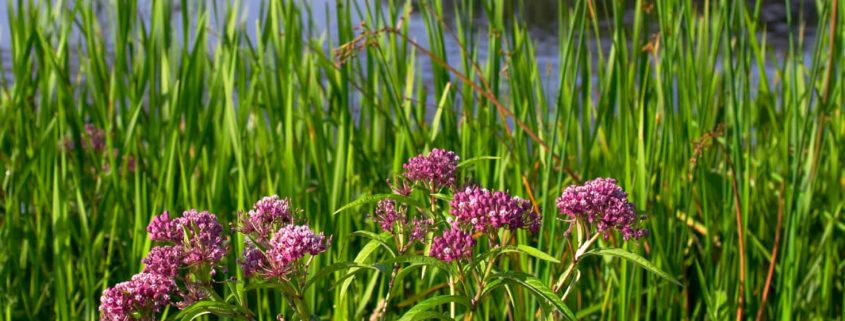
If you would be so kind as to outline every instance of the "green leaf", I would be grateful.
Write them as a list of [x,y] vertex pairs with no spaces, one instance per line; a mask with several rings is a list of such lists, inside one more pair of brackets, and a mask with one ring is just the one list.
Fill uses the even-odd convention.
[[268,282],[251,280],[250,284],[249,284],[244,287],[244,290],[247,291],[261,289],[268,289],[275,288],[279,287],[278,284]]
[[243,318],[247,316],[239,307],[222,302],[212,301],[200,301],[185,308],[172,318],[174,320],[192,320],[202,316],[210,314],[218,316],[233,318]]
[[429,298],[416,304],[403,315],[398,321],[413,321],[431,318],[431,314],[429,310],[440,305],[454,302],[462,305],[466,307],[470,307],[470,302],[466,297],[458,295],[443,295]]
[[372,240],[378,242],[387,250],[390,252],[391,256],[396,256],[396,252],[387,241],[393,236],[389,232],[385,232],[378,234],[372,232],[366,231],[357,231],[352,233],[351,235],[364,237]]
[[[425,264],[411,264],[400,269],[400,270],[395,279],[395,284],[401,284],[401,281],[408,275],[414,272],[418,269],[423,269],[425,266]],[[398,287],[393,287],[390,293],[403,292],[405,289]]]
[[683,287],[683,284],[676,279],[660,269],[649,261],[641,256],[625,250],[616,248],[609,248],[607,249],[598,249],[587,252],[586,255],[596,255],[618,257],[627,260],[640,266],[662,278]]
[[468,264],[464,266],[465,270],[467,271],[488,258],[493,256],[497,256],[503,254],[516,252],[526,254],[541,260],[547,261],[559,264],[559,260],[544,252],[536,248],[525,245],[519,245],[515,246],[510,246],[498,247],[485,251],[474,256]]
[[429,311],[425,311],[414,315],[414,316],[412,320],[427,320],[431,319],[446,320],[454,320],[448,314],[448,313],[443,312]]
[[421,264],[437,268],[446,271],[451,271],[451,266],[444,262],[432,257],[417,255],[404,255],[396,257],[380,262],[382,264],[387,265],[391,265],[394,263],[412,263]]
[[554,292],[541,281],[535,277],[524,273],[518,272],[507,271],[494,274],[491,277],[495,279],[501,279],[507,283],[511,283],[520,285],[528,289],[537,296],[542,299],[549,302],[553,306],[563,313],[566,318],[570,320],[576,320],[574,314]]
[[518,252],[518,248],[511,246],[506,246],[502,247],[495,247],[487,251],[483,251],[473,256],[473,257],[467,264],[463,266],[464,271],[467,272],[483,261],[488,259],[488,258],[497,256],[504,253]]
[[495,156],[481,156],[479,157],[471,158],[463,161],[458,164],[458,168],[462,168],[473,164],[480,161],[487,160],[497,160],[501,159],[501,157]]
[[340,212],[356,207],[366,204],[377,202],[381,200],[387,199],[391,199],[402,203],[421,208],[424,208],[425,206],[416,200],[405,196],[394,194],[375,194],[371,195],[364,196],[343,206],[331,214],[335,215]]
[[[369,257],[373,252],[381,246],[381,243],[375,240],[371,240],[359,251],[354,260],[354,263],[363,264]],[[341,286],[341,293],[347,293],[348,288],[351,284],[355,277],[351,277],[346,279],[345,279]],[[359,269],[356,267],[352,267],[349,272],[350,274],[355,272]]]
[[452,196],[450,195],[443,194],[437,193],[433,193],[435,194],[428,194],[432,197],[436,199],[442,200],[448,202],[449,202],[452,200]]
[[518,251],[526,254],[536,258],[542,260],[558,264],[561,262],[552,256],[536,248],[526,245],[517,245],[516,247]]

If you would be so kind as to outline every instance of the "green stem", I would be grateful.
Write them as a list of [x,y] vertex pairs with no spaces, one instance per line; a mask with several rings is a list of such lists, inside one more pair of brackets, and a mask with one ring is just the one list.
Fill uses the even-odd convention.
[[292,299],[297,314],[302,321],[310,321],[310,311],[306,304],[305,305],[304,298],[300,295],[295,295]]
[[555,292],[559,291],[563,284],[567,281],[580,259],[593,243],[597,240],[601,233],[595,233],[589,240],[581,245],[576,251],[570,264],[565,271],[561,276],[558,281],[553,287],[553,291]]
[[[482,276],[478,281],[478,286],[477,291],[474,296],[471,302],[471,307],[469,311],[465,314],[464,320],[468,321],[473,319],[474,312],[476,309],[477,305],[486,286],[488,277],[491,272],[496,260],[499,255],[494,255],[490,257],[484,272]],[[501,244],[500,246],[506,246],[510,243],[512,235],[511,234],[507,234],[508,237],[506,242]]]
[[391,298],[391,293],[394,286],[395,280],[397,276],[400,271],[401,267],[399,263],[394,263],[393,270],[389,282],[387,290],[381,311],[381,316],[380,314],[379,320],[384,320],[388,306],[389,301]]
[[[454,295],[455,293],[455,284],[454,277],[450,275],[449,279],[450,295]],[[455,317],[455,303],[451,301],[450,306],[450,316],[453,320]]]

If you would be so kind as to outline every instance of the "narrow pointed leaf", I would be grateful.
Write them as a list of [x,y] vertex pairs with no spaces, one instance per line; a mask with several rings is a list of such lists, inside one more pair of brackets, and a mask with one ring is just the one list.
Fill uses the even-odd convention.
[[599,249],[587,252],[587,254],[606,256],[616,257],[624,259],[636,264],[653,273],[660,277],[665,279],[680,286],[684,286],[682,283],[667,273],[661,270],[651,262],[641,256],[622,249],[612,248],[606,249]]

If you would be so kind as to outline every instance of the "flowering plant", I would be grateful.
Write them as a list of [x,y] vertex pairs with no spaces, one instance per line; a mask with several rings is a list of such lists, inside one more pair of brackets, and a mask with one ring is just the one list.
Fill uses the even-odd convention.
[[[375,203],[370,219],[383,233],[357,231],[352,235],[370,238],[369,242],[353,262],[343,262],[324,267],[313,274],[308,273],[314,257],[327,251],[332,239],[311,229],[291,206],[289,200],[274,195],[262,198],[248,211],[241,213],[231,231],[240,234],[242,250],[237,259],[240,273],[229,273],[222,262],[232,252],[223,227],[215,215],[206,211],[188,210],[173,218],[168,211],[154,217],[146,229],[155,245],[143,260],[144,271],[103,291],[100,304],[101,321],[153,320],[172,306],[180,311],[176,318],[191,319],[201,314],[212,314],[230,319],[254,320],[246,302],[246,292],[257,289],[277,290],[298,320],[313,320],[305,293],[318,279],[337,274],[344,293],[358,272],[371,270],[390,275],[382,298],[369,319],[380,320],[399,311],[401,304],[391,304],[391,298],[404,288],[403,278],[418,273],[421,279],[431,281],[405,302],[423,300],[403,314],[401,320],[411,320],[423,316],[445,317],[429,309],[449,303],[449,317],[472,321],[491,293],[519,286],[535,297],[551,318],[575,319],[575,315],[564,302],[578,280],[578,264],[586,255],[602,255],[627,259],[666,279],[677,282],[640,256],[619,248],[593,248],[598,242],[609,241],[616,232],[626,241],[644,238],[649,232],[641,225],[646,216],[637,214],[626,193],[613,179],[601,178],[565,188],[556,203],[559,214],[570,227],[563,235],[567,246],[561,256],[570,260],[561,260],[525,243],[541,231],[543,219],[535,203],[503,191],[490,190],[460,179],[463,167],[483,158],[462,162],[454,152],[434,148],[429,154],[412,157],[403,167],[403,172],[387,182],[391,192],[361,198],[339,209],[335,213],[366,204]],[[512,269],[521,259],[520,255],[527,255],[564,270],[556,280],[542,281],[530,274]],[[387,254],[371,263],[370,257],[381,247]],[[229,286],[231,295],[221,296],[218,292],[222,286]]]
[[[371,218],[382,231],[382,235],[370,235],[360,231],[356,234],[370,236],[374,241],[387,246],[389,257],[378,264],[393,267],[385,294],[371,319],[384,319],[390,312],[390,300],[401,276],[409,274],[405,269],[419,268],[420,277],[428,273],[446,273],[449,295],[438,295],[427,299],[432,305],[450,303],[450,317],[455,318],[461,313],[466,320],[472,319],[476,310],[487,295],[507,282],[523,284],[542,297],[543,301],[552,300],[559,309],[566,308],[541,281],[526,274],[505,271],[499,259],[507,253],[519,252],[555,261],[551,256],[524,244],[518,244],[516,234],[523,230],[531,234],[538,232],[541,224],[541,216],[531,202],[502,191],[495,191],[465,183],[459,179],[461,167],[480,159],[459,163],[460,158],[453,152],[434,148],[429,154],[412,157],[403,167],[403,173],[388,182],[392,193],[375,195],[362,198],[341,208],[338,212],[370,202],[377,203]],[[421,311],[411,310],[404,317],[409,317]],[[436,294],[438,285],[429,290]]]
[[222,236],[223,229],[215,215],[205,211],[201,212],[192,209],[184,212],[181,217],[171,218],[167,211],[153,218],[147,229],[151,240],[161,244],[152,248],[142,262],[145,266],[143,272],[132,277],[130,281],[121,283],[103,292],[99,309],[101,313],[101,320],[155,320],[155,314],[170,305],[182,309],[200,300],[219,299],[213,288],[213,277],[222,268],[218,265],[229,248]]
[[[216,285],[223,284],[233,286],[246,280],[237,280],[237,275],[227,275],[228,271],[221,264],[222,259],[230,253],[223,226],[218,222],[216,215],[204,211],[188,210],[179,217],[171,218],[168,211],[154,217],[147,228],[150,239],[158,244],[150,250],[143,262],[145,266],[143,272],[132,277],[130,281],[120,283],[104,291],[101,298],[101,320],[116,321],[141,320],[155,320],[157,314],[170,306],[182,310],[177,318],[190,318],[200,314],[209,313],[233,319],[252,320],[253,313],[247,309],[240,294],[225,299],[216,292]],[[296,225],[294,214],[287,199],[280,199],[274,195],[259,200],[250,211],[242,215],[236,230],[245,236],[244,250],[239,260],[244,278],[256,279],[254,288],[275,288],[280,290],[299,319],[310,320],[311,315],[303,296],[307,279],[307,269],[313,256],[325,252],[331,241],[322,233],[315,233],[306,225]],[[229,276],[224,282],[214,276]]]
[[311,316],[310,310],[303,300],[308,275],[307,270],[314,256],[326,251],[331,241],[322,233],[316,233],[307,225],[296,225],[294,216],[295,211],[290,209],[289,200],[273,195],[259,200],[248,213],[242,216],[239,231],[245,235],[247,239],[240,261],[240,265],[245,277],[257,279],[257,282],[264,283],[280,290],[300,319],[309,320]]

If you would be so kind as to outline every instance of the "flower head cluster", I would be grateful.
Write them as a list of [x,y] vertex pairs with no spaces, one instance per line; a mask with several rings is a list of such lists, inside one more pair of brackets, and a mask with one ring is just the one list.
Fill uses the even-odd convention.
[[199,212],[193,209],[184,212],[182,217],[177,219],[177,223],[180,228],[186,232],[185,256],[183,262],[189,265],[193,264],[206,263],[214,264],[218,263],[226,252],[226,247],[222,236],[223,228],[219,223],[215,215],[205,211]]
[[[153,320],[155,313],[160,311],[163,306],[170,304],[183,308],[205,293],[198,290],[202,285],[183,279],[186,286],[191,285],[197,289],[187,290],[178,289],[176,279],[182,280],[180,270],[184,267],[197,264],[216,265],[222,258],[226,251],[222,235],[223,229],[214,214],[190,210],[184,212],[183,216],[173,219],[165,212],[153,218],[147,229],[152,241],[167,242],[171,244],[152,248],[143,262],[145,266],[143,272],[132,277],[130,281],[120,283],[102,293],[100,309],[102,320]],[[178,302],[171,302],[170,294],[176,292],[183,299]]]
[[622,235],[625,240],[647,236],[647,230],[639,227],[640,219],[635,212],[634,207],[627,199],[627,193],[618,185],[614,179],[606,178],[598,178],[581,185],[568,186],[557,200],[557,206],[562,214],[594,224],[599,232],[605,233],[607,238],[607,231],[612,228],[617,229]]
[[[404,252],[414,242],[424,240],[434,221],[430,219],[415,217],[409,222],[408,217],[408,206],[389,199],[378,201],[373,219],[380,226],[382,230],[393,234],[402,232],[409,242],[400,251]],[[397,225],[400,227],[398,230]]]
[[92,124],[89,123],[84,126],[85,134],[87,139],[85,143],[83,144],[83,148],[87,150],[91,150],[95,152],[100,152],[106,149],[106,141],[105,132],[101,129]]
[[381,228],[384,231],[393,232],[396,223],[403,224],[407,224],[407,219],[406,215],[407,211],[407,206],[404,204],[399,204],[395,201],[390,199],[379,200],[377,204],[373,219]]
[[453,225],[449,230],[444,231],[442,235],[433,237],[429,255],[442,261],[447,262],[464,259],[469,259],[472,255],[472,249],[475,244],[475,241],[470,233],[462,230]]
[[197,282],[188,280],[184,280],[184,287],[177,290],[177,294],[181,297],[181,300],[177,302],[173,302],[172,304],[181,310],[195,303],[210,298],[208,293],[209,289],[202,284],[201,282]]
[[292,224],[283,227],[275,233],[269,243],[269,249],[264,253],[256,245],[250,242],[247,243],[240,261],[241,267],[247,277],[256,274],[260,274],[266,277],[285,277],[296,268],[295,262],[303,258],[306,254],[315,255],[325,252],[329,242],[322,233],[316,234],[304,225],[297,226]]
[[156,274],[171,278],[177,276],[181,267],[185,254],[181,246],[173,245],[169,246],[160,246],[152,248],[149,252],[146,258],[142,261],[145,265],[144,272]]
[[330,242],[322,233],[317,234],[306,225],[294,225],[293,211],[288,200],[274,195],[262,199],[255,204],[250,212],[241,220],[242,224],[240,231],[251,236],[245,247],[239,262],[242,269],[247,277],[257,274],[267,278],[286,278],[291,272],[298,271],[303,266],[295,263],[307,255],[315,255],[325,252]]
[[459,158],[454,152],[435,148],[427,156],[419,155],[410,159],[407,163],[403,165],[404,171],[404,176],[409,180],[426,184],[430,190],[435,191],[445,187],[453,187],[455,184],[455,175]]
[[450,204],[450,212],[459,223],[471,226],[474,230],[484,232],[498,229],[506,226],[512,230],[523,228],[528,229],[532,232],[536,232],[540,226],[540,216],[532,210],[531,204],[527,201],[518,197],[512,197],[505,192],[497,191],[491,191],[477,187],[469,187],[455,194]]
[[177,220],[171,219],[168,211],[165,211],[161,214],[154,217],[147,227],[147,231],[151,240],[154,241],[171,242],[181,244],[183,237],[183,232],[178,223]]
[[101,303],[99,309],[101,313],[101,320],[108,321],[149,320],[154,320],[154,314],[159,311],[170,302],[170,293],[174,292],[176,286],[173,280],[162,275],[151,273],[141,273],[133,276],[131,280],[120,283],[104,291],[100,299]]
[[240,260],[239,261],[242,270],[247,278],[248,277],[265,270],[269,268],[269,263],[265,254],[261,250],[256,247],[254,243],[247,241]]
[[137,167],[137,162],[134,156],[130,155],[124,155],[124,161],[126,165],[126,171],[131,172],[129,173],[134,173]]
[[315,255],[319,254],[325,251],[329,243],[326,239],[323,233],[317,234],[312,231],[307,225],[291,225],[280,228],[269,242],[270,246],[266,253],[270,268],[269,274],[278,277],[283,277],[293,270],[295,262],[303,258],[306,254]]
[[407,180],[400,177],[393,182],[389,179],[386,180],[387,185],[388,185],[393,193],[399,195],[405,196],[409,196],[413,191],[413,185],[409,184]]
[[192,209],[184,212],[181,217],[171,219],[167,211],[153,218],[147,228],[151,240],[171,243],[180,246],[182,251],[182,262],[187,265],[202,263],[216,264],[221,260],[227,249],[224,243],[223,228],[215,215],[206,211],[199,212]]
[[434,223],[434,219],[429,219],[413,218],[410,228],[410,232],[408,236],[409,242],[424,241],[426,235],[431,228]]
[[246,234],[253,234],[256,238],[263,239],[269,234],[273,232],[277,226],[294,223],[288,199],[281,199],[276,195],[271,195],[263,198],[254,204],[252,209],[241,219],[241,231]]

